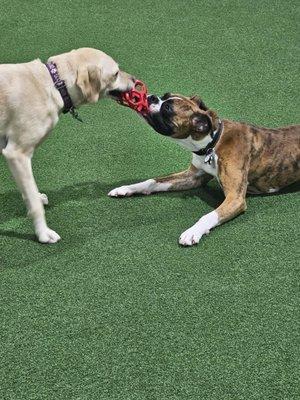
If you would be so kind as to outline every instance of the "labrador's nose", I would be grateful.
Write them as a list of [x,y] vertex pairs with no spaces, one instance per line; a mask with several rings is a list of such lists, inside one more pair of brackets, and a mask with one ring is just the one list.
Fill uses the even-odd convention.
[[128,77],[128,90],[130,90],[134,88],[135,86],[136,78],[134,76],[130,75]]
[[147,99],[148,101],[149,106],[151,104],[157,104],[159,103],[159,99],[158,96],[154,95],[149,95]]

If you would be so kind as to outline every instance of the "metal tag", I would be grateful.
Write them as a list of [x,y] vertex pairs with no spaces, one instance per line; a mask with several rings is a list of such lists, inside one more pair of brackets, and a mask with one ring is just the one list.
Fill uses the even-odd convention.
[[204,162],[204,163],[208,163],[210,166],[211,164],[214,160],[214,153],[213,149],[208,149],[208,150],[205,157]]

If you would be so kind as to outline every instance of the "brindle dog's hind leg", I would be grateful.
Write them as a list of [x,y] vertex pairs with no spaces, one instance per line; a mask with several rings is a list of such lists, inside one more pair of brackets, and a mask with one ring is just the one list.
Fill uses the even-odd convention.
[[186,190],[198,187],[208,182],[213,177],[207,174],[204,171],[196,169],[192,164],[189,169],[182,172],[169,175],[168,176],[151,179],[138,183],[126,186],[122,186],[111,191],[107,194],[112,197],[119,197],[130,196],[136,194],[149,194],[157,192],[174,191]]

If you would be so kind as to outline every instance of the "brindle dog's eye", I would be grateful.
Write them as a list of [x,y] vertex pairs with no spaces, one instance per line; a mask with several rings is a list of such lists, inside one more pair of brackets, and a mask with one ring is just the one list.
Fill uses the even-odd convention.
[[164,109],[164,110],[168,112],[172,110],[170,109],[172,109],[170,104],[166,103],[165,102]]

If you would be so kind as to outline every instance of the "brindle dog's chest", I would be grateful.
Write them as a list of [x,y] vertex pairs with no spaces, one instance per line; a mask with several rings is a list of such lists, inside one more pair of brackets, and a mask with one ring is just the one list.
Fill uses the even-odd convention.
[[[217,178],[218,180],[218,160],[217,153],[213,152],[208,163],[206,156],[200,156],[193,153],[192,163],[197,169],[205,172]],[[205,147],[211,139],[209,136],[200,142],[192,139],[191,137],[184,139],[178,139],[170,138],[175,142],[185,149],[192,151],[197,151],[201,148]]]
[[192,163],[197,169],[206,172],[206,173],[215,177],[218,179],[218,158],[217,154],[214,152],[210,155],[210,160],[206,159],[206,156],[199,156],[195,154],[193,154]]

